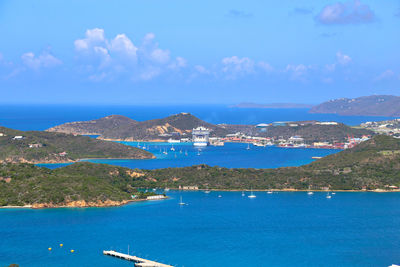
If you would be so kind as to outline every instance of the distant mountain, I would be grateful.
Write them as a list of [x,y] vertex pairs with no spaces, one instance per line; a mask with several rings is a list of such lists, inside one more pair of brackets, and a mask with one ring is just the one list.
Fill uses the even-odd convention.
[[203,121],[189,113],[179,113],[165,118],[150,120],[139,122],[120,115],[112,115],[96,120],[76,122],[67,123],[48,129],[49,132],[59,132],[72,134],[95,135],[100,135],[100,139],[113,140],[122,140],[126,141],[141,140],[164,140],[178,134],[180,137],[191,136],[192,129],[201,126],[203,126],[212,130],[211,135],[223,135],[227,133],[227,130],[222,127]]
[[270,109],[279,108],[310,108],[313,106],[309,104],[288,103],[278,103],[262,104],[247,102],[243,102],[238,104],[230,106],[230,107],[241,108],[272,108]]
[[326,113],[343,115],[356,116],[354,115],[363,116],[400,116],[400,97],[396,96],[388,95],[375,95],[371,96],[367,96],[350,99],[348,98],[342,98],[328,101],[314,107],[308,112],[313,113]]

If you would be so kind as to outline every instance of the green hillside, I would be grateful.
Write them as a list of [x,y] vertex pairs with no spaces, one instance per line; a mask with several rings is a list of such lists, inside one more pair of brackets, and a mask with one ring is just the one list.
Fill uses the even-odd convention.
[[[68,134],[37,131],[30,131],[26,132],[0,127],[0,132],[4,136],[0,136],[0,161],[13,162],[47,163],[58,162],[70,162],[85,158],[121,158],[144,159],[153,158],[152,154],[146,151],[133,147],[113,142],[98,140],[85,136],[76,136]],[[23,136],[19,139],[15,136]]]

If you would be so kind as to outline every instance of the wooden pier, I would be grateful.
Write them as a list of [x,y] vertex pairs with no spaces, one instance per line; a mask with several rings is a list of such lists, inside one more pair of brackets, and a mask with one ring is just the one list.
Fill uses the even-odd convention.
[[106,255],[111,256],[119,258],[126,260],[135,262],[135,266],[138,267],[174,267],[171,265],[164,264],[149,260],[126,254],[118,252],[111,250],[105,251],[104,249],[103,254]]

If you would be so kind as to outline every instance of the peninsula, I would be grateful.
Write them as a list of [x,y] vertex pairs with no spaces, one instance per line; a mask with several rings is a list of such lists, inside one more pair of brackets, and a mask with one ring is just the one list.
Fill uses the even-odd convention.
[[0,206],[58,207],[71,206],[106,206],[121,205],[127,203],[133,199],[143,199],[145,195],[137,189],[142,188],[184,188],[226,190],[245,190],[251,188],[255,190],[323,190],[376,191],[398,191],[400,184],[400,140],[389,136],[378,135],[362,143],[355,147],[323,158],[304,166],[272,169],[244,169],[236,168],[232,169],[202,165],[180,168],[171,168],[151,170],[130,169],[122,167],[84,162],[77,163],[64,167],[52,170],[42,168],[29,164],[15,164],[9,163],[0,165]]
[[15,130],[4,127],[0,127],[0,162],[25,163],[54,163],[75,162],[81,159],[94,158],[116,158],[139,159],[150,159],[155,157],[151,153],[138,148],[129,146],[114,142],[110,142],[99,140],[86,136],[77,136],[69,134],[38,131],[23,131]]
[[277,140],[282,138],[287,139],[293,136],[301,136],[305,142],[311,143],[316,142],[344,142],[350,136],[360,138],[364,135],[372,135],[375,133],[366,129],[359,129],[348,126],[341,123],[321,123],[317,121],[284,122],[263,124],[268,128],[262,129],[255,125],[211,124],[200,119],[189,113],[180,113],[161,119],[157,119],[140,122],[136,121],[124,116],[118,115],[112,115],[102,118],[96,120],[66,123],[49,129],[46,131],[79,135],[98,135],[98,139],[118,141],[166,141],[169,139],[191,139],[191,135],[192,129],[201,126],[209,128],[211,137],[223,138],[234,134],[258,137],[271,138]]
[[400,97],[391,95],[373,95],[371,96],[365,96],[351,99],[347,98],[343,98],[331,100],[323,103],[319,105],[312,107],[309,112],[312,113],[318,113],[335,114],[353,116],[386,116],[391,117],[400,116]]

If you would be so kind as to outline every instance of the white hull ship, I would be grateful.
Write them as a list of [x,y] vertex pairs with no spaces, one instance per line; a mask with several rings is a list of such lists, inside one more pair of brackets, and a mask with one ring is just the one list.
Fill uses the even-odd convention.
[[209,136],[210,130],[204,127],[200,126],[192,130],[192,133],[193,145],[199,147],[204,147],[209,145]]

